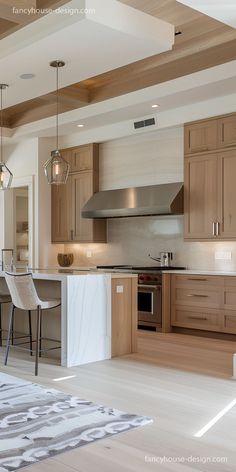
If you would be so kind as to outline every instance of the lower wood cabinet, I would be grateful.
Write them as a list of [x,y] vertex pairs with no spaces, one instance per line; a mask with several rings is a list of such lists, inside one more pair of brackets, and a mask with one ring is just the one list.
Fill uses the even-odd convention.
[[171,275],[171,326],[177,327],[236,334],[236,277],[210,276]]
[[137,277],[122,278],[112,278],[112,332],[112,357],[128,354],[136,351],[137,333]]

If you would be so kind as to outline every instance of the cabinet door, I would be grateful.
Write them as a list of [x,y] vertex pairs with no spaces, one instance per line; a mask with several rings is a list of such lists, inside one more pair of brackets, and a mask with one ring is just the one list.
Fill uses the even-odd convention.
[[218,121],[218,132],[219,146],[221,147],[225,147],[236,146],[236,116],[234,113],[234,115],[223,118],[219,120]]
[[214,154],[197,157],[185,158],[185,175],[184,179],[185,185],[185,238],[198,240],[205,239],[211,239],[215,238],[217,217],[218,198],[217,183],[217,156]]
[[98,165],[98,145],[94,144],[88,144],[90,145],[81,146],[71,151],[70,170],[70,172],[77,172],[91,170],[97,167]]
[[77,174],[71,176],[72,182],[72,209],[73,231],[73,241],[77,241],[86,242],[93,241],[93,219],[88,219],[82,218],[81,214],[81,210],[90,197],[93,195],[93,177],[92,172],[86,172]]
[[66,242],[71,240],[71,210],[71,177],[69,176],[66,184],[60,185],[52,185],[51,190],[51,203],[52,241],[53,243],[60,242]]
[[220,154],[219,161],[219,193],[220,197],[219,210],[220,232],[220,237],[226,239],[232,239],[236,238],[236,185],[235,181],[236,171],[236,150],[232,151],[225,151]]
[[185,126],[184,134],[185,144],[185,154],[190,154],[194,153],[203,152],[216,149],[217,143],[217,120],[208,120],[210,121],[205,121]]

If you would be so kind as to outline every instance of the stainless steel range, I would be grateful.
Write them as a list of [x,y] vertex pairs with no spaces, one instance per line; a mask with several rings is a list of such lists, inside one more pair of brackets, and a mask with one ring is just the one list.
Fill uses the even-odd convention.
[[144,267],[128,265],[118,265],[116,266],[97,266],[98,269],[101,269],[116,272],[125,272],[138,274],[138,328],[155,331],[161,331],[162,327],[162,270],[185,269],[184,267],[162,266],[154,266]]

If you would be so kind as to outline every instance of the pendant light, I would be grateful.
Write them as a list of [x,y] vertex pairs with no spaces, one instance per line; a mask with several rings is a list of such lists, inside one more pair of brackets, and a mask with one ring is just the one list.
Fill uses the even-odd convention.
[[59,95],[58,97],[59,83],[59,68],[63,67],[66,64],[60,60],[55,60],[50,63],[50,67],[56,68],[56,87],[57,91],[56,100],[56,149],[51,152],[51,157],[45,162],[44,167],[44,171],[47,178],[49,184],[65,184],[67,180],[69,171],[69,165],[66,160],[62,157],[58,148],[58,122],[59,112],[58,101]]
[[12,174],[6,165],[3,160],[3,139],[2,135],[3,127],[2,98],[2,91],[8,87],[8,85],[6,84],[0,84],[1,96],[1,101],[0,105],[1,109],[0,108],[1,118],[1,125],[0,130],[1,128],[0,137],[0,190],[4,190],[8,189],[11,185],[12,180],[13,176]]

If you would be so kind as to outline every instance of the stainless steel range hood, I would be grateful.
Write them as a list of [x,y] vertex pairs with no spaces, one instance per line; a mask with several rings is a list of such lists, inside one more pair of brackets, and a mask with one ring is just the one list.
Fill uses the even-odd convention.
[[107,218],[156,215],[183,214],[183,183],[178,182],[176,183],[171,183],[141,187],[118,189],[114,190],[102,191],[95,193],[88,201],[82,209],[82,218]]

